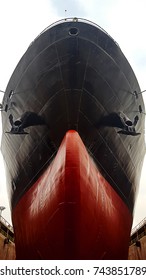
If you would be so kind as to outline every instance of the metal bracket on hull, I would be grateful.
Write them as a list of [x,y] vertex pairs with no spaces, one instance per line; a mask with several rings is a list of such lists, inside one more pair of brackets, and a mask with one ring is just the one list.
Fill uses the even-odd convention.
[[142,133],[138,133],[134,131],[129,132],[131,131],[121,130],[117,132],[119,133],[117,134],[122,134],[134,136],[140,135]]
[[134,95],[136,99],[138,99],[138,95],[142,94],[142,93],[146,92],[146,90],[140,91],[142,92],[137,93],[136,89],[133,93],[133,95]]
[[19,134],[17,135],[30,134],[28,132],[22,131],[17,131],[19,132],[15,131],[15,132],[10,131],[6,132],[8,131],[4,132],[8,134],[14,134],[12,135],[16,134],[14,135]]

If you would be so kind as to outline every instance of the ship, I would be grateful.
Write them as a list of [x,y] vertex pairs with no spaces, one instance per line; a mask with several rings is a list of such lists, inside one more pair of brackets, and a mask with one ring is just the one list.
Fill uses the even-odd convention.
[[92,22],[82,18],[67,18],[58,21],[46,28],[30,45],[18,63],[7,85],[1,106],[2,122],[2,133],[1,148],[5,164],[7,185],[10,202],[15,237],[16,259],[37,260],[95,260],[128,259],[128,252],[130,235],[133,219],[135,202],[138,191],[141,171],[145,152],[144,135],[144,116],[145,109],[140,87],[131,66],[118,44],[104,29]]

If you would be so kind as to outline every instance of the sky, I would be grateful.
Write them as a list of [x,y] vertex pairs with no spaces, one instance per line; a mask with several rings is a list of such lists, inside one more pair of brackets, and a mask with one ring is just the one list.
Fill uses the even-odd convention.
[[[10,77],[16,65],[30,44],[39,33],[49,25],[54,22],[65,17],[78,17],[85,18],[94,22],[99,25],[109,33],[119,45],[132,67],[137,77],[142,91],[146,89],[146,37],[145,35],[146,19],[145,13],[146,9],[146,0],[0,0],[0,90],[6,91],[5,90]],[[136,203],[134,215],[133,227],[146,217],[146,160],[145,158],[141,177],[138,197]],[[3,160],[1,153],[0,154],[0,168],[1,172],[0,181],[0,206],[5,206],[6,208],[1,215],[11,224],[11,217],[6,188],[5,172]],[[2,100],[4,94],[0,93],[0,103]],[[143,94],[145,105],[146,103],[146,93]],[[1,121],[0,123],[0,136],[1,134]]]

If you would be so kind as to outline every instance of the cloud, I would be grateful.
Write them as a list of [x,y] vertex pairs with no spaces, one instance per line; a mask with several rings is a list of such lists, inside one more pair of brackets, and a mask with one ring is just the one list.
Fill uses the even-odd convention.
[[57,15],[52,5],[51,6],[51,1],[45,0],[38,1],[34,0],[29,1],[29,0],[22,1],[18,0],[7,0],[3,1],[0,1],[0,9],[1,13],[0,20],[0,42],[1,40],[0,49],[0,89],[5,90],[6,86],[11,75],[16,65],[29,45],[40,32],[53,22],[58,19]]
[[[77,0],[72,0],[68,1],[64,0],[52,0],[51,3],[56,11],[59,17],[60,16],[61,18],[68,17],[81,17],[86,15],[85,3],[81,1]],[[66,9],[66,13],[65,15],[65,11]]]

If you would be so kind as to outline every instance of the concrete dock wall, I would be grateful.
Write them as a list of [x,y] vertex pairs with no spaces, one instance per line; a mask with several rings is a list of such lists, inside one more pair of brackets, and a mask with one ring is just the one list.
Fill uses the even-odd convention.
[[15,258],[15,247],[14,243],[10,241],[7,243],[6,237],[0,233],[0,260],[14,260]]
[[146,260],[146,236],[144,236],[141,238],[136,242],[129,247],[129,260]]

